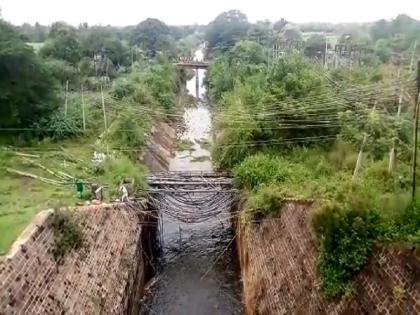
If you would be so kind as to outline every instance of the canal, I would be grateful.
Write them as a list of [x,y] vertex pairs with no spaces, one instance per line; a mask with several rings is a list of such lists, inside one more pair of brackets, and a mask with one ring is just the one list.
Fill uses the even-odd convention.
[[[153,280],[155,284],[145,302],[142,314],[189,315],[242,314],[241,291],[241,285],[239,279],[239,269],[234,246],[234,235],[228,213],[220,218],[215,218],[199,223],[185,223],[177,220],[166,214],[162,214],[162,251],[156,274]],[[184,150],[176,151],[170,162],[169,171],[213,171],[208,144],[211,140],[211,113],[207,101],[205,88],[202,83],[206,70],[198,70],[199,78],[198,90],[195,76],[187,82],[187,90],[195,99],[194,104],[185,106],[183,117],[184,127],[179,137],[190,146]],[[195,55],[195,59],[203,60],[203,50],[198,50]]]

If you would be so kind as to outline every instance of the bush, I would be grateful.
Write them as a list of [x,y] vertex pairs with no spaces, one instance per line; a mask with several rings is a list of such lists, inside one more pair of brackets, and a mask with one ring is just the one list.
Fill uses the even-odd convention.
[[54,233],[54,245],[53,254],[56,261],[60,261],[66,254],[73,249],[81,248],[83,241],[83,235],[79,223],[74,214],[72,214],[68,211],[55,210],[53,223]]
[[33,128],[38,130],[37,132],[39,137],[49,137],[55,140],[61,140],[77,136],[83,134],[83,126],[82,115],[79,110],[77,110],[73,107],[69,109],[67,115],[62,111],[57,111],[49,116],[45,118],[41,118],[41,120],[33,125]]
[[415,243],[420,243],[420,202],[416,202],[411,204],[407,207],[405,209],[397,220],[396,219],[395,225],[392,230],[393,232],[392,239],[397,240],[407,241]]
[[120,115],[114,122],[111,127],[108,136],[112,143],[124,150],[127,155],[134,158],[138,152],[142,150],[146,144],[151,126],[149,120],[143,116],[139,116],[134,109],[131,107],[123,111]]
[[146,86],[141,85],[137,85],[134,92],[133,97],[134,102],[138,104],[145,105],[149,107],[151,107],[157,104],[157,102],[154,98],[150,91],[148,90]]
[[121,100],[125,97],[128,97],[133,95],[135,90],[135,85],[128,79],[124,77],[114,81],[112,86],[111,95],[117,99]]
[[128,157],[124,156],[120,156],[116,157],[107,157],[104,166],[104,173],[103,178],[111,197],[116,197],[118,194],[118,189],[121,183],[125,179],[134,179],[134,186],[133,188],[135,193],[140,195],[144,195],[146,187],[146,181],[145,174],[146,172],[143,166],[133,163]]
[[318,272],[321,282],[322,288],[327,297],[334,298],[348,292],[350,280],[354,277],[367,261],[369,255],[373,247],[373,243],[379,235],[380,231],[380,218],[376,211],[369,209],[364,200],[355,198],[347,203],[338,203],[330,202],[320,205],[313,211],[311,219],[311,224],[319,243]]
[[79,83],[79,76],[78,69],[67,62],[63,60],[55,59],[46,59],[44,63],[47,69],[56,80],[60,82],[62,86],[65,86],[67,79],[71,87],[77,90],[81,89],[80,88]]
[[338,170],[353,170],[356,164],[357,158],[358,158],[358,154],[351,145],[345,142],[340,141],[335,143],[328,155],[329,160],[334,167]]
[[264,183],[276,183],[284,181],[289,176],[290,176],[288,163],[280,159],[267,154],[260,153],[255,155],[254,155],[247,158],[241,163],[236,166],[233,171],[235,184],[240,188],[253,189]]
[[176,102],[175,94],[173,93],[169,93],[161,93],[156,96],[156,99],[159,104],[166,110],[168,110],[175,106]]
[[246,208],[246,218],[250,220],[257,220],[265,217],[275,212],[280,210],[283,204],[285,196],[280,188],[274,184],[264,185],[260,186],[257,190],[251,193],[247,201]]

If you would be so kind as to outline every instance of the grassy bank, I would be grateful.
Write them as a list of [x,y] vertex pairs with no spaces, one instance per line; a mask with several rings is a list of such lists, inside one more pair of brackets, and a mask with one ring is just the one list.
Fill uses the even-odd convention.
[[8,171],[10,169],[58,181],[64,181],[52,175],[47,171],[35,164],[39,164],[55,172],[60,171],[80,179],[88,178],[86,169],[93,152],[89,139],[78,139],[73,141],[67,141],[60,144],[43,144],[27,148],[19,151],[30,155],[26,156],[15,155],[13,148],[3,148],[0,154],[0,175],[2,179],[0,183],[0,230],[2,231],[0,241],[0,253],[5,253],[15,239],[38,212],[43,209],[52,208],[62,205],[72,205],[81,201],[76,194],[74,183],[70,181],[66,184],[50,184],[37,179],[19,175]]
[[[120,182],[125,178],[134,179],[136,195],[144,194],[146,168],[137,163],[137,158],[145,147],[153,121],[163,120],[166,114],[176,109],[176,94],[181,85],[181,73],[165,59],[159,60],[143,61],[135,64],[132,69],[112,82],[103,83],[103,104],[99,85],[94,84],[84,91],[83,98],[80,91],[71,91],[68,98],[68,113],[64,114],[63,107],[34,126],[3,137],[0,152],[0,174],[3,178],[0,182],[0,253],[5,253],[16,238],[37,212],[46,208],[82,203],[90,197],[90,184],[95,183],[104,187],[105,200],[115,200]],[[80,197],[76,190],[76,181],[85,183],[84,188],[85,193]],[[103,162],[95,162],[93,158],[95,152],[107,157]],[[83,109],[85,113],[86,130],[83,127]]]

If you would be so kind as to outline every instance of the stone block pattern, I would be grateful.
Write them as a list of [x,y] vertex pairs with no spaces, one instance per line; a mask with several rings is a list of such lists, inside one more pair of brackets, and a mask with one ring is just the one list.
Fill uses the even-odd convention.
[[82,248],[73,250],[66,254],[60,263],[55,262],[52,252],[54,247],[54,233],[52,225],[53,217],[49,216],[40,224],[35,227],[29,237],[17,252],[0,262],[0,315],[19,314],[119,314],[126,313],[129,306],[130,291],[138,284],[133,283],[137,270],[142,270],[142,252],[140,239],[141,229],[141,216],[134,206],[118,205],[106,205],[88,206],[71,210],[80,214],[84,240]]
[[309,226],[309,214],[310,204],[293,202],[285,204],[278,217],[268,218],[258,222],[238,226],[238,246],[244,290],[244,303],[247,314],[351,314],[420,314],[420,265],[417,254],[410,249],[394,246],[389,246],[376,250],[361,273],[357,276],[353,284],[354,296],[348,301],[333,302],[325,300],[320,289],[316,274],[316,266],[317,252]]

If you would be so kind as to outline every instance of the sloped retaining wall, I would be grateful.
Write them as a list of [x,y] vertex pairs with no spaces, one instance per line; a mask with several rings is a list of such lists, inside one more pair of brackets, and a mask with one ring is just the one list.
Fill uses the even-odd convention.
[[27,228],[8,254],[0,263],[0,314],[135,314],[138,310],[145,276],[145,266],[141,241],[143,214],[143,206],[139,204],[116,204],[88,206],[70,210],[82,214],[81,226],[83,233],[83,246],[77,250],[72,250],[66,254],[60,264],[56,263],[53,256],[54,241],[53,210],[41,212]]
[[283,208],[278,216],[254,223],[237,225],[237,238],[244,292],[244,302],[247,314],[391,314],[420,314],[420,262],[414,248],[403,248],[394,246],[378,249],[372,256],[362,272],[358,275],[353,284],[354,292],[353,296],[350,300],[338,302],[327,301],[323,298],[316,275],[316,261],[317,253],[309,227],[309,216],[310,204],[300,203],[288,203]]
[[176,140],[176,130],[167,123],[163,122],[158,122],[153,126],[151,131],[151,135],[148,141],[146,148],[143,153],[139,158],[140,162],[146,165],[152,173],[153,172],[166,171],[169,166],[169,162],[171,158],[171,153],[174,141]]

